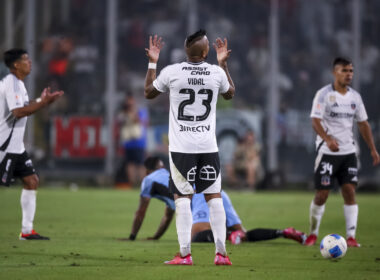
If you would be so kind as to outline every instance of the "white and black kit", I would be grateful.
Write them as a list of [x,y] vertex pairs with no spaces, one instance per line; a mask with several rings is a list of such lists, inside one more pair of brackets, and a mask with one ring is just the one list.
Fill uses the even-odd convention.
[[4,79],[0,81],[0,184],[9,186],[15,177],[23,177],[35,174],[32,162],[25,150],[23,141],[27,120],[27,116],[16,120],[12,114],[12,110],[23,107],[29,103],[28,95],[24,83],[12,74],[8,74]]
[[221,67],[204,62],[195,63],[184,62],[166,66],[152,84],[159,92],[168,92],[170,100],[169,127],[169,140],[171,183],[171,189],[176,188],[175,192],[185,195],[194,193],[193,185],[195,184],[197,192],[214,193],[219,193],[221,189],[220,168],[217,143],[215,134],[216,112],[216,105],[219,94],[226,93],[229,89],[230,85],[226,74]]
[[337,142],[340,150],[336,152],[331,151],[321,137],[317,134],[316,145],[317,155],[314,168],[315,174],[315,184],[317,189],[328,189],[333,188],[333,184],[335,177],[340,184],[349,183],[356,185],[358,180],[357,160],[356,155],[357,150],[353,135],[353,121],[359,122],[366,121],[368,117],[362,99],[359,93],[349,87],[347,92],[343,95],[336,91],[331,83],[318,91],[313,101],[313,105],[310,117],[321,119],[321,124],[327,134],[332,136]]

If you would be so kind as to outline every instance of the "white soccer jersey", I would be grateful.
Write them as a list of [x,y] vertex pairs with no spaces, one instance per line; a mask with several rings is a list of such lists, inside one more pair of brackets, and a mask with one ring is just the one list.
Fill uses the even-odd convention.
[[20,118],[16,121],[11,111],[16,108],[23,107],[28,104],[29,100],[27,92],[24,83],[12,74],[8,74],[4,79],[0,81],[0,144],[1,150],[10,153],[22,154],[25,150],[23,140],[27,121],[27,117]]
[[169,149],[171,152],[192,153],[212,153],[218,151],[217,143],[215,134],[216,112],[216,106],[218,94],[227,92],[230,86],[225,72],[221,67],[203,62],[197,63],[184,62],[176,64],[170,65],[163,69],[152,85],[160,92],[169,92],[170,97],[169,130]]
[[317,149],[324,154],[343,155],[357,152],[353,136],[353,121],[356,120],[357,122],[366,121],[368,117],[360,94],[351,88],[343,95],[333,89],[333,85],[330,84],[319,90],[314,98],[311,114],[311,118],[318,118],[322,120],[321,123],[327,134],[333,136],[337,141],[339,147],[339,151],[333,152],[328,148],[326,144],[319,135],[317,135],[316,144]]

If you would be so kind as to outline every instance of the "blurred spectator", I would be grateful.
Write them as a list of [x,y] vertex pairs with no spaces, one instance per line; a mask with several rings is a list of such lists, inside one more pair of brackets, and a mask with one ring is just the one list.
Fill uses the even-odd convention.
[[70,55],[69,61],[72,65],[72,70],[70,78],[70,93],[76,97],[72,99],[74,108],[79,105],[78,111],[82,113],[95,112],[99,112],[100,108],[98,101],[101,100],[101,93],[99,90],[99,82],[97,78],[97,66],[99,58],[99,50],[97,45],[91,42],[87,36],[82,34],[82,36],[77,36],[76,40],[74,40],[74,48]]
[[147,144],[147,128],[149,120],[149,115],[146,108],[138,108],[136,101],[133,95],[127,95],[121,111],[118,116],[118,120],[120,129],[120,139],[121,143],[124,148],[124,161],[127,179],[130,184],[134,185],[140,182],[145,175],[143,163],[145,156],[145,152]]
[[57,84],[57,88],[61,88],[63,90],[67,91],[67,77],[69,66],[69,57],[71,50],[72,52],[73,44],[71,38],[64,37],[58,39],[57,46],[51,53],[52,55],[49,62],[48,61],[48,66],[49,80]]
[[250,190],[254,191],[257,184],[263,177],[263,172],[261,162],[260,153],[261,147],[256,141],[254,131],[248,131],[244,137],[237,146],[235,151],[234,158],[231,165],[226,165],[226,170],[231,184],[236,185],[244,185],[250,189]]

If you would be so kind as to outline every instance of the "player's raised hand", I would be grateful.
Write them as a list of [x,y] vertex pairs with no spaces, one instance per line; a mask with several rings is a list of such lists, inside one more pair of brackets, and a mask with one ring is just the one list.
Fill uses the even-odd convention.
[[149,37],[149,48],[145,48],[146,52],[147,57],[148,55],[149,61],[149,62],[156,63],[158,62],[159,56],[161,50],[164,45],[164,42],[163,42],[161,37],[159,37],[156,35],[152,36]]
[[41,98],[41,101],[47,104],[51,104],[52,103],[63,95],[65,93],[62,91],[57,91],[51,92],[51,91],[50,87],[48,87],[43,90],[43,91],[40,98]]
[[215,42],[213,45],[216,51],[217,55],[217,60],[219,65],[226,63],[226,62],[230,55],[231,51],[232,50],[228,50],[228,43],[226,38],[225,37],[223,41],[221,38],[217,38]]

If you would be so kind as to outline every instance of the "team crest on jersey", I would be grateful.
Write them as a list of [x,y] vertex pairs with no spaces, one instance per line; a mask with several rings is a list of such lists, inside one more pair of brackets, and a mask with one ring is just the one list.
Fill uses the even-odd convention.
[[353,103],[351,105],[352,110],[355,110],[356,109],[356,105],[357,104]]
[[217,176],[215,168],[209,165],[205,165],[207,166],[203,166],[200,171],[200,179],[209,181],[213,181],[216,180]]
[[332,103],[336,102],[336,97],[334,96],[329,96],[329,101]]
[[32,167],[33,166],[32,161],[31,159],[30,159],[26,161],[25,164],[27,167]]
[[187,173],[187,180],[188,182],[192,182],[195,181],[196,171],[197,167],[195,166],[191,168]]
[[321,181],[321,185],[326,186],[330,185],[331,181],[331,180],[330,176],[326,175],[324,175],[323,177],[322,175]]

